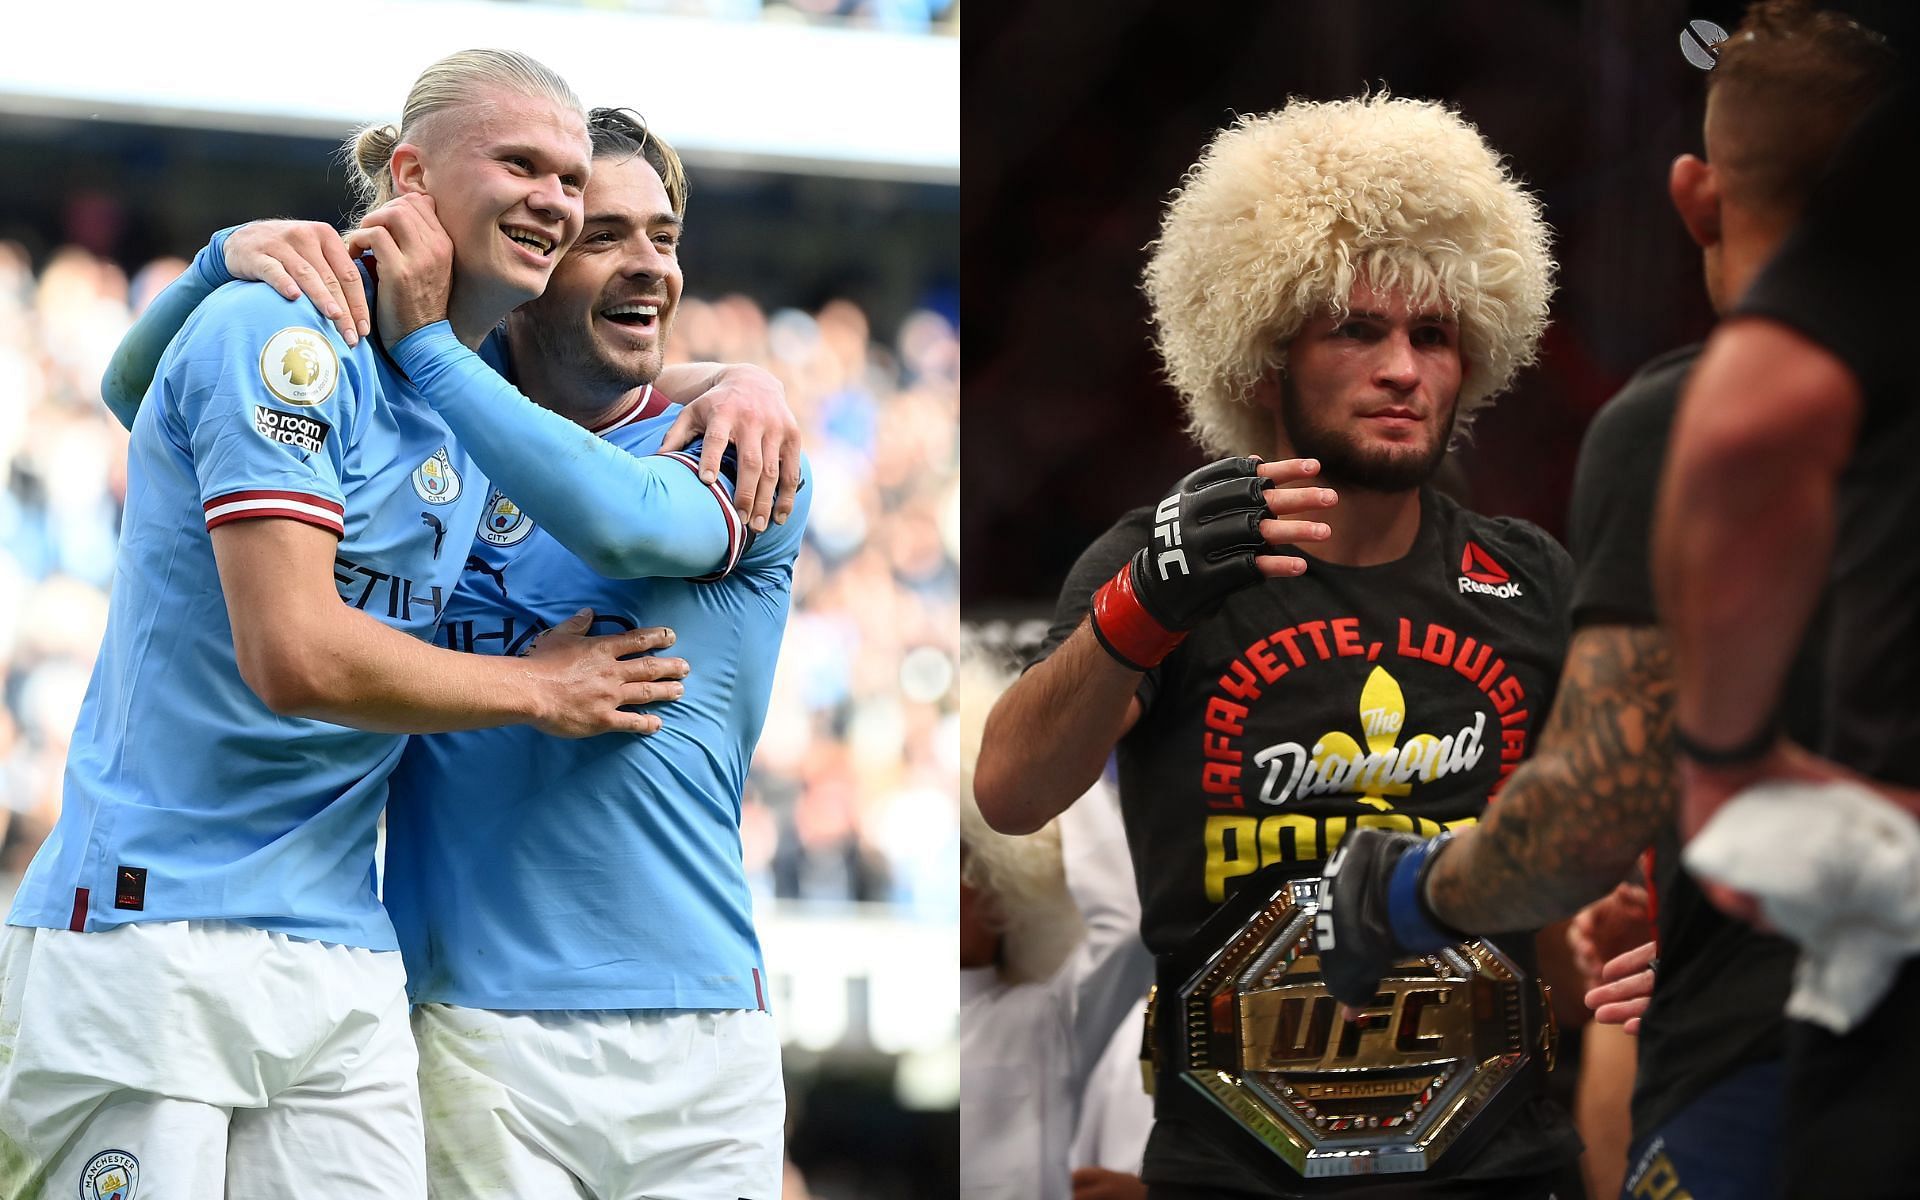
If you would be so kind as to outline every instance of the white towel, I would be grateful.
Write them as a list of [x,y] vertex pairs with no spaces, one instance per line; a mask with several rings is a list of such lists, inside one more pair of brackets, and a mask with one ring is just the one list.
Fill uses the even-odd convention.
[[1845,1034],[1885,995],[1904,959],[1920,953],[1920,820],[1866,787],[1854,784],[1775,781],[1748,788],[1727,802],[1684,851],[1685,864],[1695,874],[1755,896],[1769,922],[1803,949],[1786,1014]]

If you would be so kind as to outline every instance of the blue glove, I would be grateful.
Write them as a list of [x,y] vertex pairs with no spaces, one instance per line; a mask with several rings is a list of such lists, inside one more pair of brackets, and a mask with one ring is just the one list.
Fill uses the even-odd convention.
[[1349,833],[1329,861],[1320,885],[1316,929],[1322,977],[1330,993],[1341,1002],[1355,1007],[1372,1003],[1380,979],[1397,960],[1467,940],[1467,936],[1440,923],[1424,902],[1424,876],[1452,835],[1449,831],[1429,840],[1408,833],[1362,828]]

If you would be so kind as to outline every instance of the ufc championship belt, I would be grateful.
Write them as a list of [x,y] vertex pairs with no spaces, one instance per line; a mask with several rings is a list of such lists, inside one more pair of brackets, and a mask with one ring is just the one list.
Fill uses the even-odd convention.
[[1314,930],[1318,878],[1255,880],[1235,894],[1179,952],[1163,957],[1148,1016],[1148,1052],[1157,1112],[1221,1128],[1220,1140],[1253,1138],[1303,1177],[1318,1178],[1423,1172],[1463,1164],[1535,1089],[1524,1086],[1523,1073],[1551,1068],[1555,1037],[1543,986],[1491,941],[1476,939],[1396,963],[1381,980],[1374,1002],[1345,1021],[1321,980]]

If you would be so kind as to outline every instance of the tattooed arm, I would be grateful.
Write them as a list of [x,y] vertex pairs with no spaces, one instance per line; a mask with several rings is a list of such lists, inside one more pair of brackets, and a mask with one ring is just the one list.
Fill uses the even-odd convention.
[[1668,634],[1653,625],[1592,624],[1574,632],[1554,705],[1534,756],[1515,771],[1478,826],[1462,830],[1434,862],[1427,880],[1426,900],[1439,920],[1459,930],[1480,933],[1537,928],[1568,916],[1611,891],[1677,808],[1672,771],[1673,676]]

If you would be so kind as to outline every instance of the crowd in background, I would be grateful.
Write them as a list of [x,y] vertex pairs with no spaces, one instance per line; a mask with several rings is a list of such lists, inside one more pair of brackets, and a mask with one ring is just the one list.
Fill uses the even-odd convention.
[[792,20],[840,23],[898,33],[930,33],[958,35],[960,0],[566,0],[576,6],[609,11],[728,20]]
[[[805,433],[817,490],[772,704],[743,809],[743,842],[750,877],[761,901],[884,901],[903,916],[950,924],[957,910],[953,670],[958,625],[959,497],[959,342],[949,320],[916,310],[895,330],[872,331],[865,313],[848,301],[766,314],[749,298],[685,298],[670,346],[678,358],[760,362],[779,376]],[[6,899],[58,813],[65,750],[104,628],[126,478],[126,435],[101,404],[98,383],[108,357],[135,313],[185,265],[176,259],[154,261],[133,275],[81,249],[63,247],[36,268],[18,246],[0,241],[0,740],[0,900]]]

